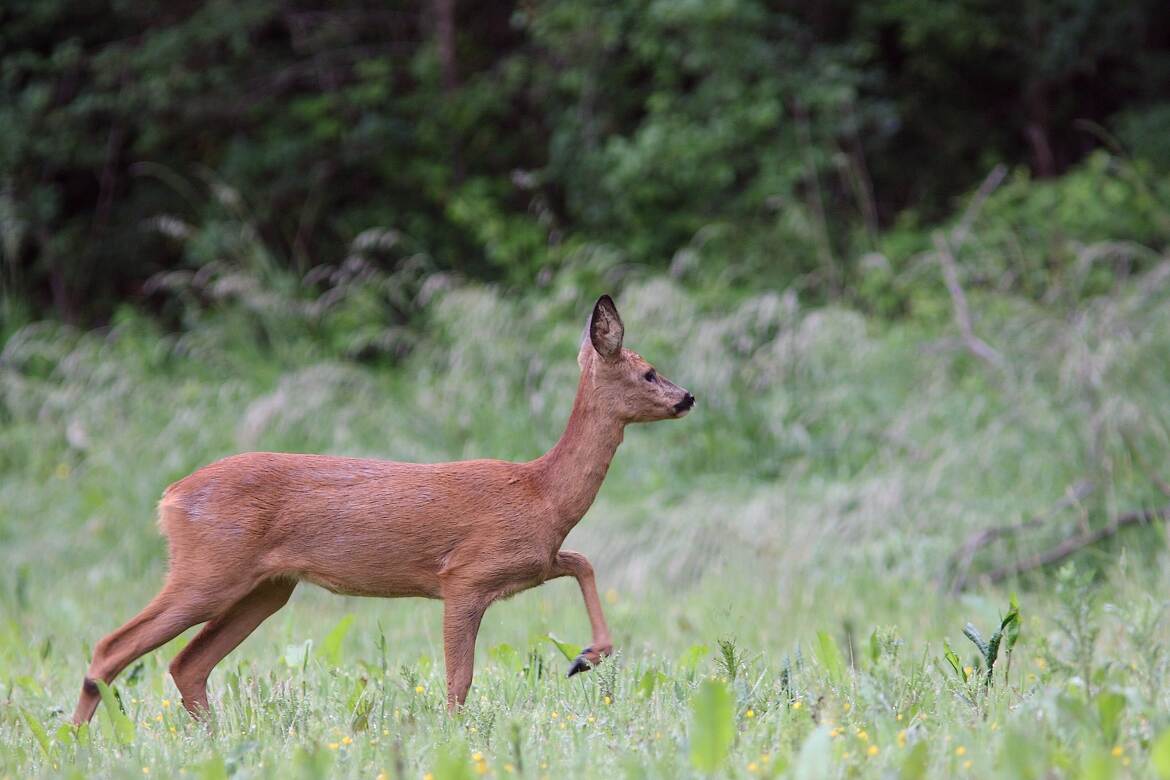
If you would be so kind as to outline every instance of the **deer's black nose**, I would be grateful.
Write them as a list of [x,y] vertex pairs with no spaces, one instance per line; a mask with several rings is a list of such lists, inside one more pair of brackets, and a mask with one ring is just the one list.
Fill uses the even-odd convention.
[[691,409],[694,405],[695,397],[689,392],[685,394],[683,399],[675,405],[674,410],[676,414],[680,414]]

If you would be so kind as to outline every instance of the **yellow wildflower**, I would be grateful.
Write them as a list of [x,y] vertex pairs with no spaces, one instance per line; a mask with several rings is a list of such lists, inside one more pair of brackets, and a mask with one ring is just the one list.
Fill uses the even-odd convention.
[[422,684],[416,685],[415,690],[416,694],[421,694],[425,692],[425,687]]
[[1117,758],[1121,758],[1124,754],[1124,750],[1122,746],[1118,745],[1113,747],[1111,753],[1113,757]]
[[967,752],[965,746],[959,745],[961,746],[956,747],[955,752],[954,750],[956,756],[960,757],[964,756]]
[[745,717],[749,719],[753,719],[755,716],[754,710],[749,708],[745,713]]
[[872,757],[878,755],[880,751],[877,745],[870,745],[867,750],[867,754]]

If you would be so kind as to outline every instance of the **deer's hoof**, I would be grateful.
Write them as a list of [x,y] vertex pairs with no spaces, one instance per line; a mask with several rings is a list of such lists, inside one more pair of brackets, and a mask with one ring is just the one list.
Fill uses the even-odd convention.
[[592,664],[587,657],[587,654],[591,652],[592,647],[585,647],[572,663],[566,676],[571,677],[580,672],[587,671],[592,668]]

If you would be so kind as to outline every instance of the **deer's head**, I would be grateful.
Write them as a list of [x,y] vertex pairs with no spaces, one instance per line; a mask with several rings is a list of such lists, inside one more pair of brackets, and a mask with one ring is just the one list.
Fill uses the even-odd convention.
[[682,417],[695,405],[695,399],[692,394],[667,379],[637,353],[623,347],[624,326],[610,295],[602,295],[595,304],[577,359],[583,372],[589,376],[594,401],[626,423],[655,421]]

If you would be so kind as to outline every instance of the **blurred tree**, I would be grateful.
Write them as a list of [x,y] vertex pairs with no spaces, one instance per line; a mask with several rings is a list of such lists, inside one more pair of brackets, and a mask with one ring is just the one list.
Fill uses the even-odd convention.
[[[0,242],[5,293],[68,321],[101,321],[122,298],[141,299],[141,284],[159,270],[222,259],[244,224],[269,250],[256,260],[303,273],[311,266],[339,261],[352,237],[375,225],[399,229],[446,270],[526,284],[580,242],[610,243],[636,262],[664,264],[699,237],[719,249],[703,261],[735,266],[744,278],[802,285],[820,294],[835,295],[851,277],[849,258],[877,245],[877,233],[903,214],[919,222],[939,219],[995,162],[1027,163],[1038,178],[1059,174],[1085,156],[1104,136],[1078,119],[1107,126],[1115,115],[1125,137],[1166,134],[1170,93],[1170,19],[1155,0],[998,3],[987,0],[834,0],[812,4],[781,0],[521,0],[515,4],[350,0],[312,6],[293,1],[11,0],[0,8]],[[204,224],[197,241],[173,241],[184,224]],[[1161,144],[1143,143],[1154,165],[1166,166]]]

